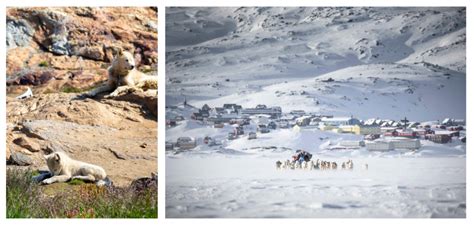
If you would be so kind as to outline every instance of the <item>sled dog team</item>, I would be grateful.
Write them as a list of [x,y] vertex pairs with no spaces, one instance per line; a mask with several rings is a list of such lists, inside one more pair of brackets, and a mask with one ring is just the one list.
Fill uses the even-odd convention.
[[[276,169],[281,170],[292,169],[292,170],[296,169],[315,170],[337,170],[339,165],[335,162],[333,162],[325,161],[317,159],[316,161],[312,160],[308,161],[293,161],[287,160],[282,162],[277,160],[276,165]],[[342,162],[341,166],[341,170],[342,169],[352,170],[354,168],[353,161],[351,160],[346,161],[348,162]],[[365,168],[368,169],[368,164],[365,164]]]

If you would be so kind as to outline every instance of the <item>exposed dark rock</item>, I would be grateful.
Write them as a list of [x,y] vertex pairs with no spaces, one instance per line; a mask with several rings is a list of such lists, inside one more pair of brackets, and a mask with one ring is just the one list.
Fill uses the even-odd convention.
[[34,142],[28,138],[22,137],[15,139],[13,142],[23,148],[27,149],[32,152],[37,152],[41,150],[41,145],[35,142]]
[[33,162],[33,160],[28,156],[24,154],[17,152],[12,152],[10,158],[9,163],[14,165],[25,166],[31,165]]

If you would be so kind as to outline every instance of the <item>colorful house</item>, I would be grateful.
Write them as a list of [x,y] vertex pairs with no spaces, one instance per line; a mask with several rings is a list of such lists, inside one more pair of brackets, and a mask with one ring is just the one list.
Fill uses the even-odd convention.
[[376,125],[354,125],[353,127],[354,132],[352,133],[359,135],[380,134],[382,133],[382,132],[380,127]]

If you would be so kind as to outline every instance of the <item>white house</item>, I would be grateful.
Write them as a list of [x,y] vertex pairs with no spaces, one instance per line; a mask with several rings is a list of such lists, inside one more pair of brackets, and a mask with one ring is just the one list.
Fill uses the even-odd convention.
[[321,119],[322,120],[320,121],[326,125],[336,126],[345,125],[355,125],[360,123],[360,121],[359,120],[352,117],[340,117],[326,118],[326,117]]
[[368,151],[390,151],[395,149],[394,144],[393,142],[385,141],[366,141],[365,144]]

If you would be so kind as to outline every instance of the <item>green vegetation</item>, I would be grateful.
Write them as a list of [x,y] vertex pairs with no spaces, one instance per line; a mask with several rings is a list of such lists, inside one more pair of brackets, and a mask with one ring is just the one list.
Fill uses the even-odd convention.
[[39,185],[32,180],[33,172],[16,169],[7,169],[6,189],[7,191],[7,218],[157,218],[157,188],[152,188],[139,191],[130,187],[126,188],[112,187],[98,187],[94,184],[83,183],[83,181],[72,180],[68,184],[63,183],[48,185]]
[[67,183],[71,185],[79,185],[84,184],[86,183],[82,180],[77,179],[73,179],[68,182]]
[[66,93],[80,93],[84,91],[83,89],[78,88],[65,85],[65,86],[62,87],[61,92]]
[[42,61],[37,65],[40,67],[49,67],[49,63],[46,61]]
[[140,69],[140,71],[146,74],[153,72],[156,72],[156,69],[150,68],[144,68]]
[[[68,85],[64,85],[61,89],[60,92],[67,93],[80,93],[87,92],[101,85],[102,85],[103,82],[97,82],[90,86],[85,88],[81,88],[73,87]],[[53,93],[55,92],[50,92]]]

